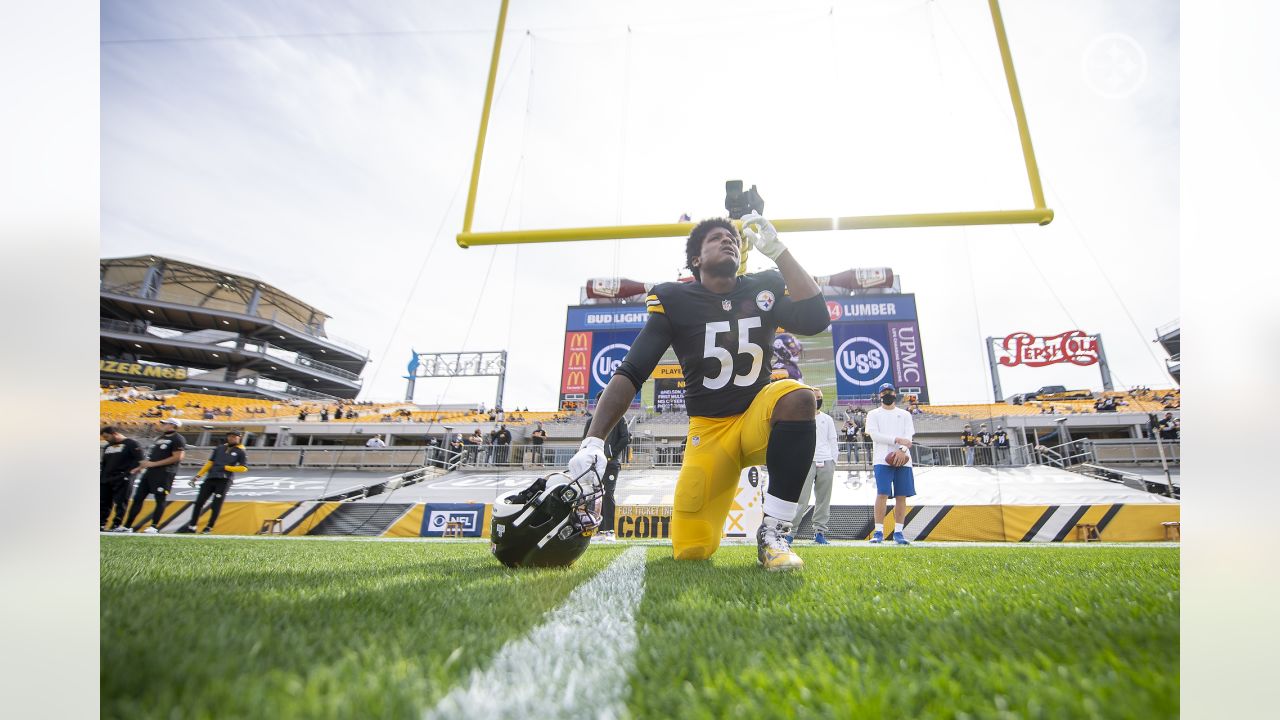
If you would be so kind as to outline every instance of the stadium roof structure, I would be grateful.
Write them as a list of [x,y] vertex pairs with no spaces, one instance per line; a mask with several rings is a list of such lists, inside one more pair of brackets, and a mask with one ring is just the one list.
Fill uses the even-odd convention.
[[361,387],[360,375],[368,361],[368,349],[328,335],[324,325],[331,316],[253,275],[173,256],[142,255],[100,260],[100,338],[103,381],[137,378],[163,386],[196,387],[217,391],[273,397],[299,397],[316,399],[356,397]]
[[[175,256],[145,255],[132,257],[106,258],[99,261],[103,290],[111,289],[129,295],[140,295],[152,275],[152,269],[160,265],[164,273],[161,298],[183,304],[209,308],[241,311],[253,304],[252,314],[277,321],[300,330],[321,327],[330,316],[316,308],[276,288],[250,273],[227,270],[208,263],[203,263]],[[252,303],[255,291],[259,296],[258,302]]]

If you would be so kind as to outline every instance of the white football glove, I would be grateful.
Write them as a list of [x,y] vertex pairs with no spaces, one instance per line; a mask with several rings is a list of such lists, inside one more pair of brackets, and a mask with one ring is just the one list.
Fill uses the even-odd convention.
[[781,241],[773,224],[754,211],[741,218],[741,234],[748,239],[753,247],[776,262],[779,256],[788,249]]
[[607,458],[604,452],[604,442],[601,438],[589,437],[583,440],[578,451],[571,459],[568,466],[568,475],[574,480],[594,467],[598,477],[603,477],[607,463]]

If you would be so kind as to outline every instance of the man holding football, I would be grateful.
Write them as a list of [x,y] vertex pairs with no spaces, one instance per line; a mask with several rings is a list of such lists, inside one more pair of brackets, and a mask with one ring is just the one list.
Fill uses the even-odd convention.
[[877,494],[874,510],[874,529],[870,542],[877,545],[883,542],[887,497],[895,496],[893,541],[901,545],[909,544],[904,535],[906,510],[906,498],[915,495],[913,474],[910,453],[914,431],[914,426],[910,413],[896,406],[896,391],[892,383],[883,383],[879,389],[881,405],[868,413],[866,420],[866,431],[873,441],[873,471],[877,487]]
[[[603,393],[581,448],[569,463],[569,476],[577,477],[594,467],[601,474],[605,468],[604,438],[617,423],[668,347],[673,347],[683,370],[690,424],[683,463],[676,486],[671,531],[674,557],[678,560],[708,559],[719,547],[723,527],[743,467],[765,464],[769,471],[769,483],[763,506],[764,520],[757,532],[759,564],[767,570],[787,570],[804,565],[785,540],[815,449],[815,397],[811,389],[794,378],[770,382],[770,356],[776,327],[803,335],[817,334],[829,326],[829,315],[818,285],[784,246],[772,224],[754,212],[741,218],[741,234],[733,221],[718,217],[697,224],[686,242],[686,262],[696,281],[658,284],[646,298],[648,321]],[[777,264],[777,270],[739,275],[745,264],[742,237]]]

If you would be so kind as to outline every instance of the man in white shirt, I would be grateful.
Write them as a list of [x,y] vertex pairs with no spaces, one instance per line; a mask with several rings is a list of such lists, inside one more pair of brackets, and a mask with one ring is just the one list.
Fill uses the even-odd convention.
[[[915,495],[914,480],[910,455],[914,426],[910,413],[895,406],[897,392],[891,383],[884,383],[879,390],[881,406],[868,413],[866,421],[866,431],[873,441],[873,470],[877,487],[874,515],[875,525],[870,542],[874,544],[882,543],[887,500],[890,495],[895,497],[895,527],[892,540],[901,545],[909,544],[904,535],[906,508],[906,498]],[[906,454],[906,463],[895,468],[887,462],[887,455],[899,450]]]
[[366,447],[373,448],[385,448],[386,444],[379,435],[375,435],[366,442]]
[[[823,403],[822,391],[815,387],[814,391],[817,410],[815,414],[816,430],[816,445],[813,459],[797,502],[796,514],[791,525],[792,529],[798,528],[808,506],[810,492],[814,494],[814,510],[813,525],[815,530],[814,543],[821,545],[829,544],[825,537],[828,526],[834,471],[838,450],[836,429],[832,417],[820,411]],[[787,535],[788,544],[793,541],[795,535]]]

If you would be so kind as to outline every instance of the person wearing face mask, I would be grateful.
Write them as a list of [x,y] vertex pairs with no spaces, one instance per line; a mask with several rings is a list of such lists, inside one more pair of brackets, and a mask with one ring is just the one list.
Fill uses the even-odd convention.
[[[914,426],[910,413],[896,406],[896,391],[892,384],[884,383],[879,390],[881,405],[867,414],[866,430],[873,442],[873,471],[877,487],[877,494],[874,510],[874,530],[870,542],[874,544],[882,543],[884,539],[884,519],[886,512],[887,499],[891,494],[895,499],[894,513],[895,519],[894,542],[901,545],[910,544],[905,538],[906,499],[915,495],[914,480],[910,455]],[[905,455],[905,461],[899,466],[890,465],[886,456],[899,451]]]
[[[833,419],[828,414],[821,412],[823,397],[821,389],[814,387],[816,407],[815,417],[816,429],[816,444],[813,460],[801,490],[791,528],[798,528],[807,508],[811,491],[814,497],[814,509],[813,522],[815,544],[822,545],[830,544],[825,537],[828,527],[833,480],[836,460],[838,454],[837,435]],[[787,534],[788,544],[794,540],[794,534]]]

